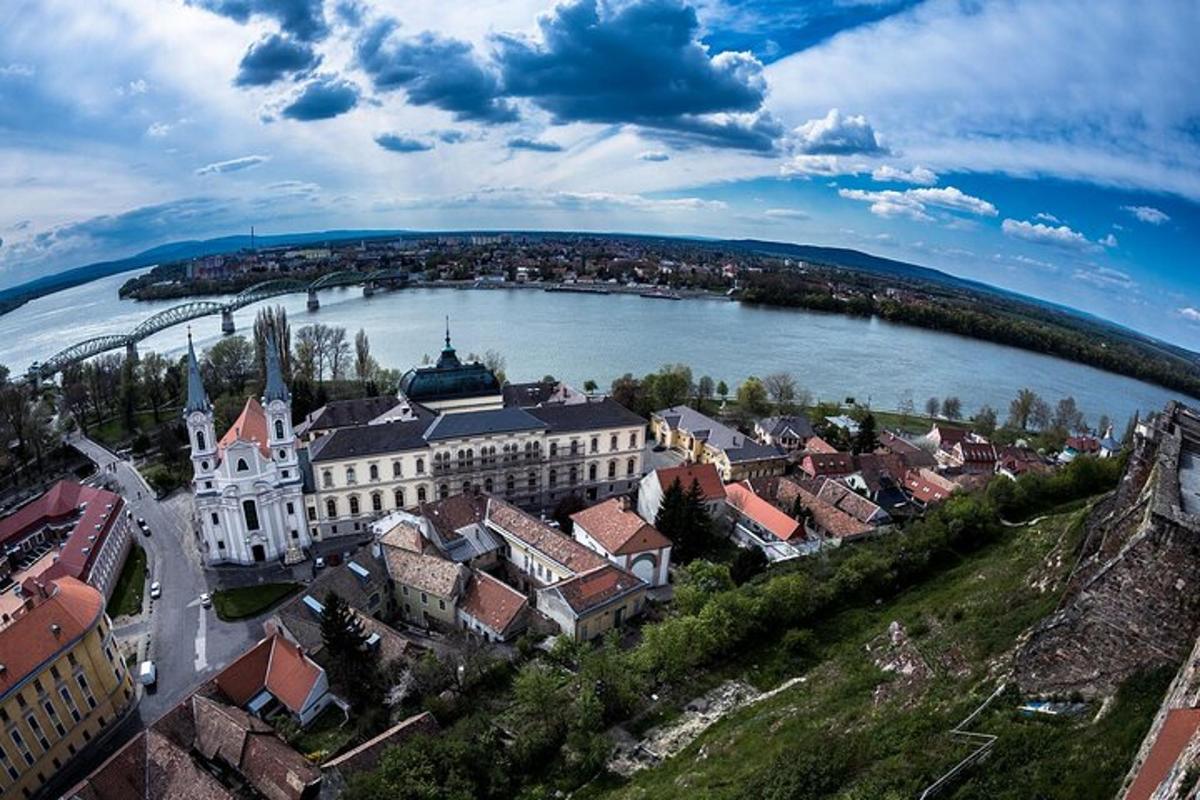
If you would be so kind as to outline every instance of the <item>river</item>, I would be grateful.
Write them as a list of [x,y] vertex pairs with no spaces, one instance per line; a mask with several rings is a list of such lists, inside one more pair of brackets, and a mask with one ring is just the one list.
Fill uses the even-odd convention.
[[[1068,361],[977,340],[881,321],[799,310],[765,308],[712,299],[670,301],[621,295],[593,295],[522,290],[411,289],[364,298],[360,287],[322,291],[320,311],[306,312],[304,294],[287,295],[264,303],[285,306],[294,329],[312,321],[368,332],[374,357],[384,366],[405,369],[441,350],[444,316],[450,316],[454,345],[462,355],[494,349],[505,356],[510,380],[535,380],[548,373],[578,386],[592,378],[604,387],[626,371],[640,376],[668,362],[688,363],[697,377],[707,374],[734,387],[746,377],[787,370],[818,399],[858,398],[880,408],[896,408],[902,395],[910,391],[919,409],[930,396],[958,395],[967,414],[988,403],[1003,413],[1018,389],[1029,386],[1052,403],[1071,394],[1092,423],[1105,413],[1121,424],[1132,412],[1158,409],[1179,393]],[[125,273],[40,298],[0,318],[0,362],[18,374],[69,345],[89,337],[127,332],[148,316],[180,301],[141,302],[118,299],[117,288],[134,273]],[[178,356],[186,346],[186,326],[179,324],[139,343],[139,350]],[[220,339],[220,317],[212,315],[190,323],[198,347],[208,346]],[[239,333],[249,333],[257,305],[234,313]]]

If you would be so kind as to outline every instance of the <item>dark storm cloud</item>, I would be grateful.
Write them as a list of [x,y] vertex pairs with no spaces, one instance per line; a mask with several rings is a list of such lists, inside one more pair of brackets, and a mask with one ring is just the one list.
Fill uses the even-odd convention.
[[433,149],[433,144],[419,139],[398,134],[387,133],[375,136],[375,142],[381,147],[392,152],[403,153],[411,153],[428,151]]
[[271,34],[251,45],[242,59],[234,83],[238,86],[259,86],[268,85],[293,75],[307,73],[320,64],[321,58],[309,44],[294,40],[282,34]]
[[275,20],[283,31],[302,41],[316,41],[324,38],[328,31],[328,26],[324,15],[323,0],[184,0],[187,4],[206,9],[244,24],[254,16],[261,16]]
[[510,149],[520,149],[538,152],[550,153],[551,152],[561,152],[564,148],[557,143],[539,140],[523,137],[517,137],[508,140],[507,145]]
[[332,75],[319,77],[307,83],[300,91],[280,112],[283,117],[299,121],[311,121],[331,118],[347,112],[356,106],[360,98],[360,90],[356,84]]

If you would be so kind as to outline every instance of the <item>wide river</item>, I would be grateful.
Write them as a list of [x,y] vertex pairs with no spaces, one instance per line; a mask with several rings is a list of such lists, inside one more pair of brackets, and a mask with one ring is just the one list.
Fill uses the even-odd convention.
[[[307,313],[304,294],[288,295],[265,302],[285,306],[294,329],[315,321],[367,332],[375,358],[385,366],[404,369],[441,350],[444,316],[450,316],[454,345],[462,355],[494,349],[505,356],[510,380],[535,380],[548,373],[578,386],[592,378],[604,388],[621,373],[646,374],[669,362],[688,363],[697,377],[707,374],[733,387],[746,376],[786,371],[821,400],[854,397],[880,408],[894,409],[908,392],[920,409],[929,396],[959,395],[968,414],[989,403],[1003,414],[1018,389],[1029,386],[1051,402],[1071,394],[1092,423],[1103,413],[1122,423],[1133,411],[1159,409],[1177,392],[1055,358],[962,337],[884,322],[806,311],[755,307],[717,299],[670,301],[619,295],[600,296],[525,290],[415,289],[363,298],[360,287],[322,291],[320,311]],[[140,302],[118,299],[117,288],[135,272],[99,280],[39,299],[0,317],[0,362],[18,374],[73,343],[94,336],[127,332],[144,318],[178,301]],[[155,350],[177,357],[186,346],[186,326],[180,324],[139,343],[140,352]],[[210,316],[191,322],[197,346],[208,346],[220,339],[220,317]],[[251,306],[234,313],[239,333],[249,332],[257,307]]]

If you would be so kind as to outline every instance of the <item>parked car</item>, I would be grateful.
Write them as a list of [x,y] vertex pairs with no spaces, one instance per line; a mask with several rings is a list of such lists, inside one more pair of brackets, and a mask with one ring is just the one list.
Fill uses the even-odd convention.
[[206,608],[210,608],[212,605],[212,601],[211,597],[209,593],[205,592],[200,595],[200,602],[202,607]]
[[144,518],[138,517],[137,522],[138,526],[144,529],[148,526]]
[[143,526],[141,529],[143,537],[149,537],[151,534],[151,529],[147,526]]
[[149,659],[140,663],[138,671],[138,682],[145,687],[152,687],[156,684],[157,678],[157,671],[154,662]]
[[161,595],[161,585],[159,581],[153,581],[150,586],[150,595],[151,599],[158,599]]
[[324,557],[318,556],[315,560],[315,568],[320,569],[324,568],[326,564]]

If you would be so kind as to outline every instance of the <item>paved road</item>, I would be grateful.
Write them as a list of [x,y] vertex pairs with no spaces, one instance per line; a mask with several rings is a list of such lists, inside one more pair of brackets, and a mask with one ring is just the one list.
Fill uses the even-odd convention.
[[213,610],[200,607],[199,595],[210,590],[209,577],[202,568],[187,511],[191,505],[177,500],[157,501],[137,470],[95,442],[78,437],[70,443],[94,461],[103,473],[116,479],[135,517],[145,518],[152,535],[135,534],[148,555],[149,580],[161,581],[162,598],[150,602],[147,588],[148,619],[125,626],[117,624],[118,631],[149,634],[148,656],[156,662],[158,677],[156,690],[143,696],[138,711],[144,725],[154,721],[262,637],[261,619],[227,624],[218,620]]

